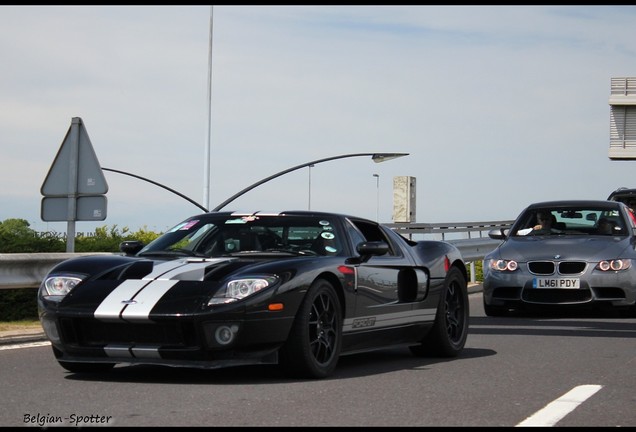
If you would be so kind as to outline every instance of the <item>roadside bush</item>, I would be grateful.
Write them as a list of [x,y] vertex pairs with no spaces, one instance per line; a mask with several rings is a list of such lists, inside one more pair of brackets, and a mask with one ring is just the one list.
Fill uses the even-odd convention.
[[[37,232],[30,228],[30,224],[25,219],[7,219],[0,223],[0,253],[32,253],[65,252],[67,240],[65,233],[47,232]],[[119,228],[116,224],[110,227],[104,226],[96,228],[94,233],[86,234],[80,233],[76,235],[74,251],[79,253],[88,252],[119,252],[119,245],[122,241],[137,240],[147,244],[162,234],[147,230],[146,226],[132,233],[128,227]]]
[[37,303],[37,288],[23,288],[21,289],[4,289],[0,290],[0,319],[3,321],[38,320]]
[[478,283],[479,282],[483,281],[483,262],[484,261],[480,260],[474,262],[475,266],[475,279]]

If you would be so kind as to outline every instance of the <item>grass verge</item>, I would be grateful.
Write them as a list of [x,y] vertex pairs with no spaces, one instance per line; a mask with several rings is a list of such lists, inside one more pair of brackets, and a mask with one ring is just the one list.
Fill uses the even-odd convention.
[[20,320],[16,321],[6,321],[0,322],[0,331],[12,331],[17,330],[38,328],[41,329],[41,324],[39,320]]

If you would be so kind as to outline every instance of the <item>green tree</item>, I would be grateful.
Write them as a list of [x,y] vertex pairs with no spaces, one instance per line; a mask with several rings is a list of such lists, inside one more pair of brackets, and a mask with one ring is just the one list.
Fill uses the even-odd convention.
[[26,253],[49,252],[65,252],[65,247],[64,239],[60,234],[47,232],[45,233],[39,233],[30,228],[30,225],[25,219],[7,219],[0,223],[0,253]]
[[15,236],[32,236],[35,232],[30,228],[30,224],[26,220],[17,218],[9,218],[0,223],[0,233]]

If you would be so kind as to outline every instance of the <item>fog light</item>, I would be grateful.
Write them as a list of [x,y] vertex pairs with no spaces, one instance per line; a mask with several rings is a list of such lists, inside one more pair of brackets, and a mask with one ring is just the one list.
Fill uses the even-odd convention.
[[222,325],[216,329],[215,334],[215,339],[218,344],[223,345],[228,345],[234,340],[236,335],[238,331],[238,325],[232,325],[230,326],[226,325]]
[[44,319],[41,322],[44,331],[48,339],[52,342],[57,343],[61,342],[57,329],[55,321]]

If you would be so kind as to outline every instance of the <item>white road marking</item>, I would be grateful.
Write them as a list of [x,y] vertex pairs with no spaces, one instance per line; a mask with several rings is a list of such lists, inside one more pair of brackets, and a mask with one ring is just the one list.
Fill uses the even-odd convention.
[[534,426],[547,427],[554,426],[560,420],[575,409],[579,405],[593,395],[603,387],[600,385],[582,385],[574,388],[556,400],[550,403],[540,410],[517,425],[517,427]]
[[40,341],[38,342],[30,342],[11,344],[4,345],[0,345],[0,350],[8,350],[25,348],[36,347],[51,345],[49,341]]

